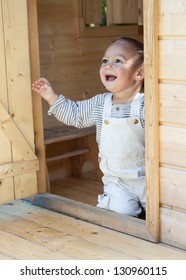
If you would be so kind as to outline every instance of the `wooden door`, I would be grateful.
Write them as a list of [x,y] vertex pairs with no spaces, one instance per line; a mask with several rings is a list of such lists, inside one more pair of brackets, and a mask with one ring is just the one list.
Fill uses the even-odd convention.
[[[37,121],[39,117],[35,112],[33,104],[36,101],[32,95],[31,88],[31,80],[34,75],[32,59],[33,55],[30,51],[31,42],[29,46],[29,44],[33,28],[29,30],[29,24],[28,5],[33,12],[36,5],[35,1],[29,0],[30,1],[19,0],[19,6],[16,0],[1,0],[0,3],[0,62],[1,81],[0,90],[0,203],[2,203],[16,199],[33,195],[38,192],[38,187],[44,190],[46,186],[45,181],[45,176],[42,175],[43,179],[43,187],[38,186],[38,182],[41,181],[41,177],[37,172],[39,169],[39,162],[41,162],[41,169],[43,169],[43,164],[41,160],[43,147],[42,145],[37,143],[37,139],[42,139],[42,135],[35,135],[39,128]],[[41,146],[39,159],[36,155],[36,147],[39,145]],[[37,33],[35,37],[35,42],[37,42]],[[39,123],[40,127],[40,131],[42,131],[41,123]],[[42,113],[40,109],[40,114]]]

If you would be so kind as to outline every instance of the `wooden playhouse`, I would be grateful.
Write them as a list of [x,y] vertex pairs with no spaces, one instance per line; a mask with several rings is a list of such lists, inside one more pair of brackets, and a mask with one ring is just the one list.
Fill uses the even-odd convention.
[[[1,59],[0,68],[1,74],[0,99],[0,230],[1,239],[0,259],[11,258],[47,258],[50,251],[50,258],[113,258],[155,258],[186,258],[186,108],[186,73],[184,61],[186,57],[186,0],[159,0],[114,0],[0,0],[0,53]],[[58,93],[62,92],[72,100],[83,100],[105,91],[99,79],[98,71],[103,52],[108,45],[116,36],[131,36],[144,42],[145,52],[146,149],[147,197],[147,212],[145,218],[138,219],[95,208],[97,195],[102,190],[101,177],[97,162],[97,149],[94,127],[80,130],[67,127],[47,115],[48,107],[37,94],[31,91],[31,83],[41,76],[48,78]],[[96,249],[87,241],[110,247],[102,254],[103,250]],[[29,247],[30,252],[22,250],[17,254],[16,244],[21,247]],[[127,243],[129,255],[122,249],[121,242]],[[120,252],[112,251],[112,240],[115,240],[114,247],[120,248]],[[47,244],[56,238],[59,242],[58,247],[53,243]],[[71,231],[66,235],[60,230],[65,228]],[[87,254],[81,251],[82,246],[87,246]],[[73,246],[78,247],[79,253],[72,250]],[[70,234],[77,237],[66,240]],[[139,253],[134,244],[138,244],[140,248]],[[78,239],[85,239],[81,245]]]

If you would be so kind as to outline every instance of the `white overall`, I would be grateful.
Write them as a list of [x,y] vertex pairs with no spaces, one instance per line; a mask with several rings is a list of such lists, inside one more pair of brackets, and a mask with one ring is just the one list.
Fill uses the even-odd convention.
[[98,196],[98,207],[107,209],[132,216],[138,216],[142,210],[141,206],[146,209],[145,170],[145,155],[144,132],[144,128],[142,128],[139,117],[140,100],[145,95],[138,93],[131,103],[131,118],[115,118],[111,117],[112,99],[112,94],[108,95],[105,101],[103,113],[103,119],[100,143],[99,156],[100,168],[104,175],[102,179],[104,186],[104,194]]

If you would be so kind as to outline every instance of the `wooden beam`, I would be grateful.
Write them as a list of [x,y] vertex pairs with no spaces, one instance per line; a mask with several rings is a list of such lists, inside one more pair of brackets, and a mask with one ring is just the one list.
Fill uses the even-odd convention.
[[0,179],[7,177],[9,177],[24,174],[28,172],[31,172],[39,170],[39,165],[38,160],[32,160],[30,161],[17,161],[10,163],[0,165]]
[[146,141],[146,176],[147,188],[146,192],[147,202],[147,228],[149,232],[152,236],[155,241],[159,241],[159,99],[158,76],[158,9],[159,1],[153,0],[144,0],[144,29],[145,63],[145,100],[146,128],[145,133]]
[[63,153],[58,155],[52,156],[51,156],[47,158],[46,159],[47,164],[49,164],[54,163],[63,159],[74,157],[89,153],[90,151],[90,149],[86,148],[82,148],[80,149],[74,150]]
[[63,214],[99,225],[115,230],[129,234],[146,240],[155,241],[153,239],[146,229],[145,221],[140,219],[121,214],[103,209],[83,203],[55,195],[47,193],[43,193],[27,199],[27,200],[32,202],[32,204],[38,206]]
[[[37,184],[38,192],[45,192],[47,187],[46,172],[46,162],[45,153],[44,138],[43,125],[42,102],[41,98],[38,94],[34,93],[32,94],[33,110],[34,131],[35,133],[35,142],[38,160],[39,160],[39,171],[37,174]],[[40,68],[39,45],[38,25],[37,16],[37,0],[27,0],[28,22],[28,30],[30,51],[31,81],[33,82],[40,77]]]

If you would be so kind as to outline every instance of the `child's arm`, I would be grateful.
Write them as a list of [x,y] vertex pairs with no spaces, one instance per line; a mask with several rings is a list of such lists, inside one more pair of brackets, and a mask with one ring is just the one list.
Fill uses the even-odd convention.
[[36,82],[32,84],[32,88],[35,92],[39,93],[41,97],[47,101],[50,106],[52,106],[58,98],[59,97],[58,94],[55,93],[48,80],[44,78],[41,78],[36,81]]

